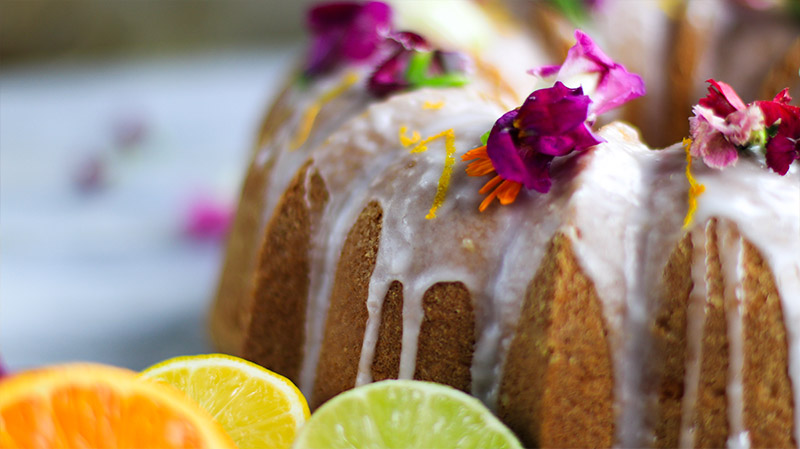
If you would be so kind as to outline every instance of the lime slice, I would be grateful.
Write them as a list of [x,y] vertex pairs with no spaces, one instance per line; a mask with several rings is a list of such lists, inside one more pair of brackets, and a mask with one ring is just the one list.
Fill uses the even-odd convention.
[[336,396],[317,410],[303,427],[293,445],[293,449],[318,448],[334,449],[343,448],[517,448],[522,447],[512,432],[503,424],[478,400],[451,387],[428,382],[405,380],[389,380],[362,386]]
[[260,366],[239,358],[221,354],[206,355],[177,357],[160,363],[143,371],[142,375],[175,386],[197,402],[217,420],[241,449],[260,447],[289,448],[299,429],[309,416],[307,401],[291,381]]

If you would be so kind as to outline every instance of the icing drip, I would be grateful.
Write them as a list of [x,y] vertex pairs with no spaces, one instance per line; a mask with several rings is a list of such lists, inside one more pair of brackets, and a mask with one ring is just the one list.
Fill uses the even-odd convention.
[[749,443],[745,445],[740,443],[748,442],[743,419],[743,392],[742,371],[744,363],[744,354],[742,332],[743,327],[742,320],[744,300],[743,281],[744,276],[743,257],[743,240],[736,230],[736,226],[726,220],[721,220],[718,227],[718,232],[720,244],[720,254],[724,284],[725,308],[728,328],[729,356],[728,384],[726,388],[726,394],[728,398],[729,447],[749,447]]
[[702,338],[705,315],[705,305],[708,294],[708,281],[707,274],[709,262],[706,247],[708,240],[710,222],[706,222],[703,227],[693,230],[691,234],[693,247],[692,266],[692,279],[693,285],[687,306],[686,337],[686,356],[685,379],[681,418],[681,427],[679,443],[679,447],[695,447],[693,419],[695,413],[700,377]]

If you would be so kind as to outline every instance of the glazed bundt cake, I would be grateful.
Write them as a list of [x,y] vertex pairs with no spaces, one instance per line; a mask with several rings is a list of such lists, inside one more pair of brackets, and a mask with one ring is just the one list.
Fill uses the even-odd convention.
[[[655,151],[641,142],[637,128],[613,120],[613,109],[644,94],[643,79],[608,57],[588,35],[578,30],[561,66],[544,66],[558,27],[542,38],[521,28],[509,30],[497,4],[454,3],[449,11],[482,32],[477,42],[449,37],[441,19],[405,13],[404,26],[439,35],[435,40],[398,29],[387,4],[371,2],[322,5],[310,11],[311,49],[299,76],[291,78],[267,116],[244,186],[212,315],[212,334],[219,347],[282,373],[297,383],[314,407],[356,385],[392,378],[431,380],[455,386],[482,399],[531,447],[796,447],[800,437],[800,192],[800,112],[784,89],[770,100],[745,103],[727,83],[709,80],[707,91],[683,117],[685,141]],[[533,71],[527,78],[514,75],[520,64]]]

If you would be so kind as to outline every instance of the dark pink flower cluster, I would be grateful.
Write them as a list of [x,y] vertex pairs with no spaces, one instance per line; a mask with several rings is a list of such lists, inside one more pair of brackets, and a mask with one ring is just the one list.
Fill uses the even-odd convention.
[[773,170],[782,175],[787,174],[790,165],[795,161],[800,160],[800,108],[787,104],[792,100],[786,88],[771,101],[760,101],[756,102],[764,114],[767,127],[768,139],[766,146],[766,163]]
[[703,160],[708,166],[719,169],[735,164],[742,153],[764,154],[767,166],[781,175],[786,174],[792,162],[800,158],[800,108],[788,104],[791,100],[787,90],[782,91],[771,101],[759,101],[746,105],[731,86],[709,78],[709,93],[693,107],[694,116],[690,118],[690,135],[692,139],[690,154]]
[[391,10],[388,5],[380,2],[357,3],[351,2],[339,2],[321,5],[311,9],[308,15],[308,25],[313,38],[305,72],[305,77],[311,77],[331,71],[342,63],[377,63],[375,70],[368,81],[367,87],[373,95],[381,97],[397,91],[425,86],[444,87],[466,84],[466,62],[461,54],[433,49],[423,37],[415,33],[391,30]]
[[333,70],[340,62],[361,62],[369,60],[378,50],[391,28],[391,8],[383,2],[356,3],[352,2],[335,2],[318,5],[310,9],[307,16],[307,26],[312,35],[312,41],[305,71],[306,76],[314,76]]

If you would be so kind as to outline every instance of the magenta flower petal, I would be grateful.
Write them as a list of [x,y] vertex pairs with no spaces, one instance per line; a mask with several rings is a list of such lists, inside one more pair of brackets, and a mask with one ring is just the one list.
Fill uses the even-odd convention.
[[712,79],[706,80],[710,85],[708,88],[709,94],[705,97],[699,100],[698,104],[704,107],[711,109],[717,116],[724,117],[737,110],[741,110],[746,107],[744,103],[731,86],[723,82],[719,82]]
[[378,66],[368,80],[367,88],[374,95],[378,97],[384,97],[394,92],[406,89],[409,85],[405,77],[408,62],[407,57],[403,57],[402,50],[391,57]]
[[546,65],[548,66],[543,66],[528,70],[529,74],[536,76],[540,78],[547,78],[551,76],[555,76],[559,71],[561,69],[561,65]]
[[800,108],[783,103],[784,99],[790,99],[787,91],[783,91],[777,96],[775,101],[761,101],[756,103],[764,114],[766,126],[773,129],[774,135],[769,140],[766,146],[766,162],[770,168],[781,175],[785,175],[793,161],[800,160]]
[[767,150],[766,157],[767,166],[774,171],[782,176],[787,173],[791,164],[795,161],[800,160],[800,143],[784,138],[780,139],[776,139],[773,145]]
[[534,69],[528,72],[537,76],[546,77],[556,74],[556,80],[572,85],[571,81],[582,80],[588,75],[596,74],[597,78],[597,86],[584,86],[584,91],[588,93],[593,103],[588,114],[593,116],[601,114],[617,107],[631,100],[644,95],[646,91],[644,83],[640,76],[629,72],[622,65],[617,63],[605,54],[587,34],[580,30],[576,30],[575,35],[577,42],[568,52],[565,62],[560,66],[545,66]]
[[591,96],[594,103],[592,110],[592,114],[599,115],[616,108],[624,104],[629,101],[642,96],[646,93],[644,82],[640,76],[629,72],[621,64],[615,64],[606,71],[602,75],[595,93]]
[[777,136],[771,139],[767,146],[766,158],[767,166],[780,175],[785,175],[788,171],[791,164],[796,160],[800,160],[800,142],[796,140],[792,140],[785,136]]
[[639,75],[628,72],[624,66],[615,62],[602,51],[587,34],[580,30],[575,30],[575,36],[578,43],[569,50],[567,58],[562,68],[563,74],[559,72],[559,78],[577,76],[583,73],[599,73],[598,88],[590,95],[593,103],[591,114],[598,115],[620,106],[629,101],[644,95],[646,91],[643,80]]
[[528,97],[520,108],[520,113],[515,124],[521,131],[523,135],[535,134],[554,135],[563,134],[585,122],[588,116],[588,109],[591,99],[583,93],[582,88],[570,89],[560,82],[556,82],[552,88],[541,89],[534,92]]
[[773,100],[775,102],[777,102],[783,104],[788,104],[792,101],[792,97],[789,94],[789,89],[785,87],[782,91],[777,94]]
[[520,110],[516,109],[506,113],[496,121],[489,135],[487,142],[487,152],[496,171],[505,179],[522,183],[529,187],[530,181],[526,166],[521,153],[517,150],[517,143],[514,136],[517,132],[513,124]]
[[379,2],[356,3],[352,2],[338,2],[320,5],[310,9],[307,18],[307,25],[313,35],[305,73],[312,76],[327,72],[343,61],[357,62],[367,60],[377,51],[390,27],[391,11],[388,5]]

